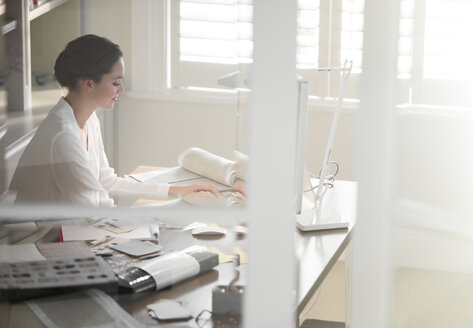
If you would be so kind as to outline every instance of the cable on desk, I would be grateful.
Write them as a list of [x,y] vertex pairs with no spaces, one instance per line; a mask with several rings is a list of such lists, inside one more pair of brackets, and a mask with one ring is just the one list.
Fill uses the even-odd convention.
[[[335,180],[335,178],[339,171],[339,164],[335,161],[331,161],[327,164],[330,165],[334,165],[335,167],[335,172],[332,174],[327,175],[325,178],[326,182],[324,182],[324,185],[328,188],[333,188]],[[321,170],[320,172],[319,170],[319,174],[318,176],[306,170],[306,172],[309,176],[311,178],[316,178],[320,179]],[[311,189],[304,190],[304,192],[308,192],[314,190],[319,186],[317,185],[310,188]]]
[[[323,184],[325,188],[320,196],[323,198],[323,197],[328,190],[333,188],[334,186],[335,180],[335,176],[338,174],[339,170],[339,164],[335,161],[331,161],[327,164],[330,165],[334,165],[335,167],[335,172],[332,174],[327,175]],[[319,186],[318,184],[314,186],[310,180],[309,181],[311,185],[311,188],[304,190],[304,194],[306,192],[312,191],[318,188]],[[317,176],[306,170],[306,172],[309,176],[311,178],[316,178],[320,179],[321,170],[320,172],[319,170],[319,176]],[[314,197],[314,201],[317,194],[313,193]]]
[[[233,326],[236,327],[240,327],[240,320],[236,319],[233,312],[229,312],[225,314],[228,316],[228,320],[223,321],[216,319],[213,320],[213,327],[217,327],[223,325],[225,325],[225,327],[229,327]],[[204,309],[195,317],[195,321],[198,327],[201,328],[205,327],[206,324],[212,319],[213,315],[211,311]],[[207,315],[204,317],[202,316]]]

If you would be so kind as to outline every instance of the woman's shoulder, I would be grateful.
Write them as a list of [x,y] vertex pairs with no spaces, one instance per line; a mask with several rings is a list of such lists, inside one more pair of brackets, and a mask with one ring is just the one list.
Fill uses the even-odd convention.
[[45,121],[49,122],[51,124],[56,125],[57,128],[61,130],[68,130],[71,132],[75,132],[77,129],[77,123],[74,116],[72,109],[66,101],[62,97],[58,102],[50,111]]

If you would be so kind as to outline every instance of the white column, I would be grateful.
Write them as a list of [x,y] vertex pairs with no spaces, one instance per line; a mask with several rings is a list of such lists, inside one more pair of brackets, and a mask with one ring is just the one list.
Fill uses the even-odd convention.
[[296,9],[297,1],[289,0],[254,0],[254,62],[252,76],[253,95],[249,110],[250,152],[251,164],[249,173],[248,204],[250,227],[248,277],[248,291],[244,308],[244,327],[292,327],[294,320],[294,243],[295,215],[292,202],[293,196],[296,113],[296,74],[295,65],[296,43]]
[[361,103],[359,115],[357,149],[357,175],[359,183],[359,193],[357,224],[354,239],[352,317],[352,327],[357,328],[375,327],[380,328],[389,326],[391,302],[391,268],[393,259],[391,255],[392,229],[391,213],[393,184],[392,185],[393,123],[392,113],[395,107],[395,87],[398,35],[399,0],[378,0],[365,2],[364,38],[361,95]]

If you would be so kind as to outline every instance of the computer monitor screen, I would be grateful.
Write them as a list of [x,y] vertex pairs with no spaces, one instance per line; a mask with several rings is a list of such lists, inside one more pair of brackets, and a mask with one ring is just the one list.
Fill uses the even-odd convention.
[[301,214],[304,195],[305,164],[306,157],[307,139],[308,113],[308,82],[303,80],[298,80],[297,87],[298,95],[297,100],[297,129],[295,173],[295,198],[296,214]]

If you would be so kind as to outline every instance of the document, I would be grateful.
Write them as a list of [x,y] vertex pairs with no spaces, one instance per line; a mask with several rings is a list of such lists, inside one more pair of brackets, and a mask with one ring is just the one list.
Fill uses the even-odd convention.
[[145,224],[138,226],[133,230],[129,232],[123,233],[116,233],[97,227],[89,225],[69,225],[61,225],[62,235],[62,241],[86,241],[93,240],[102,239],[106,237],[128,239],[150,239],[154,238],[150,230],[149,225]]
[[139,322],[124,310],[108,295],[96,289],[70,294],[63,294],[51,297],[41,298],[30,301],[27,304],[44,325],[50,328],[69,327],[94,327],[99,328],[108,327],[133,328],[140,327],[145,328],[145,326]]
[[23,244],[19,245],[0,245],[0,263],[8,263],[28,261],[44,260],[45,258],[34,244]]

